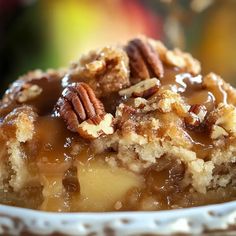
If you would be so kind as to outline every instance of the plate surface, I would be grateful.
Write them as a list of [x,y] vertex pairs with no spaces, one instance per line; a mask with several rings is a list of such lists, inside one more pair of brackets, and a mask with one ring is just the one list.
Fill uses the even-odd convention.
[[0,235],[78,235],[95,236],[104,235],[108,236],[121,235],[169,235],[173,234],[184,235],[188,234],[221,235],[236,235],[236,201],[226,203],[186,209],[180,209],[168,211],[150,212],[136,212],[102,213],[50,213],[1,205],[0,206]]

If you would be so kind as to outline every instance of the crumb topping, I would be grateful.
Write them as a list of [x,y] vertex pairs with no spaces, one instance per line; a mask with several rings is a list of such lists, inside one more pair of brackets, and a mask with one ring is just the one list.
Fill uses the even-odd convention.
[[88,84],[93,89],[95,93],[98,98],[103,97],[104,95],[119,91],[121,89],[126,87],[130,85],[129,76],[128,58],[126,53],[120,48],[106,47],[100,50],[91,52],[87,55],[85,55],[80,59],[78,63],[72,64],[71,70],[67,76],[64,80],[64,83],[67,84],[73,82],[84,82]]

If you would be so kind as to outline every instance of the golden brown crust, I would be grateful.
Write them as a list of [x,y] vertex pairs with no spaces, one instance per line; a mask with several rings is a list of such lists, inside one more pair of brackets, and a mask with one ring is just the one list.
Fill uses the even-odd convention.
[[3,161],[1,158],[1,162],[9,163],[11,164],[7,166],[8,170],[8,176],[4,177],[9,179],[9,185],[16,191],[18,191],[26,185],[36,180],[31,176],[27,166],[27,156],[23,149],[23,144],[33,139],[34,131],[35,133],[34,123],[37,118],[37,115],[30,106],[23,106],[15,109],[5,117],[1,124],[1,130],[3,131],[6,144],[5,143],[8,154]]
[[93,89],[95,93],[98,98],[103,97],[104,95],[119,91],[121,89],[126,87],[130,85],[129,76],[128,58],[126,54],[123,49],[111,47],[106,47],[100,50],[91,52],[87,55],[81,58],[78,63],[73,63],[71,70],[68,75],[67,83],[76,82],[85,82]]

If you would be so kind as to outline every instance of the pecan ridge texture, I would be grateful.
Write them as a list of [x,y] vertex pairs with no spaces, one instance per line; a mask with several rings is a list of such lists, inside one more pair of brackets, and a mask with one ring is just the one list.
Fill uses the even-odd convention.
[[164,71],[163,65],[160,59],[158,54],[154,49],[148,42],[138,38],[131,40],[125,48],[126,51],[129,58],[129,62],[130,66],[131,76],[136,79],[141,79],[141,80],[154,77],[160,78],[163,77]]
[[65,121],[67,125],[68,129],[77,133],[79,124],[86,120],[104,115],[105,113],[104,107],[102,103],[97,99],[95,94],[91,87],[85,83],[82,82],[78,83],[74,83],[65,88],[62,94],[57,103],[56,107],[60,115]]

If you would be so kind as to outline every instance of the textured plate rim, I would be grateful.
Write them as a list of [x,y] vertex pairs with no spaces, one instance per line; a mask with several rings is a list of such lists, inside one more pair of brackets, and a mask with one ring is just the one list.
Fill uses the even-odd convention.
[[0,233],[7,233],[13,235],[17,235],[27,233],[46,235],[57,233],[68,235],[121,235],[134,235],[150,234],[159,235],[182,234],[199,234],[212,232],[236,230],[236,200],[232,202],[189,208],[150,212],[115,212],[93,213],[60,213],[46,212],[9,206],[0,205]]

